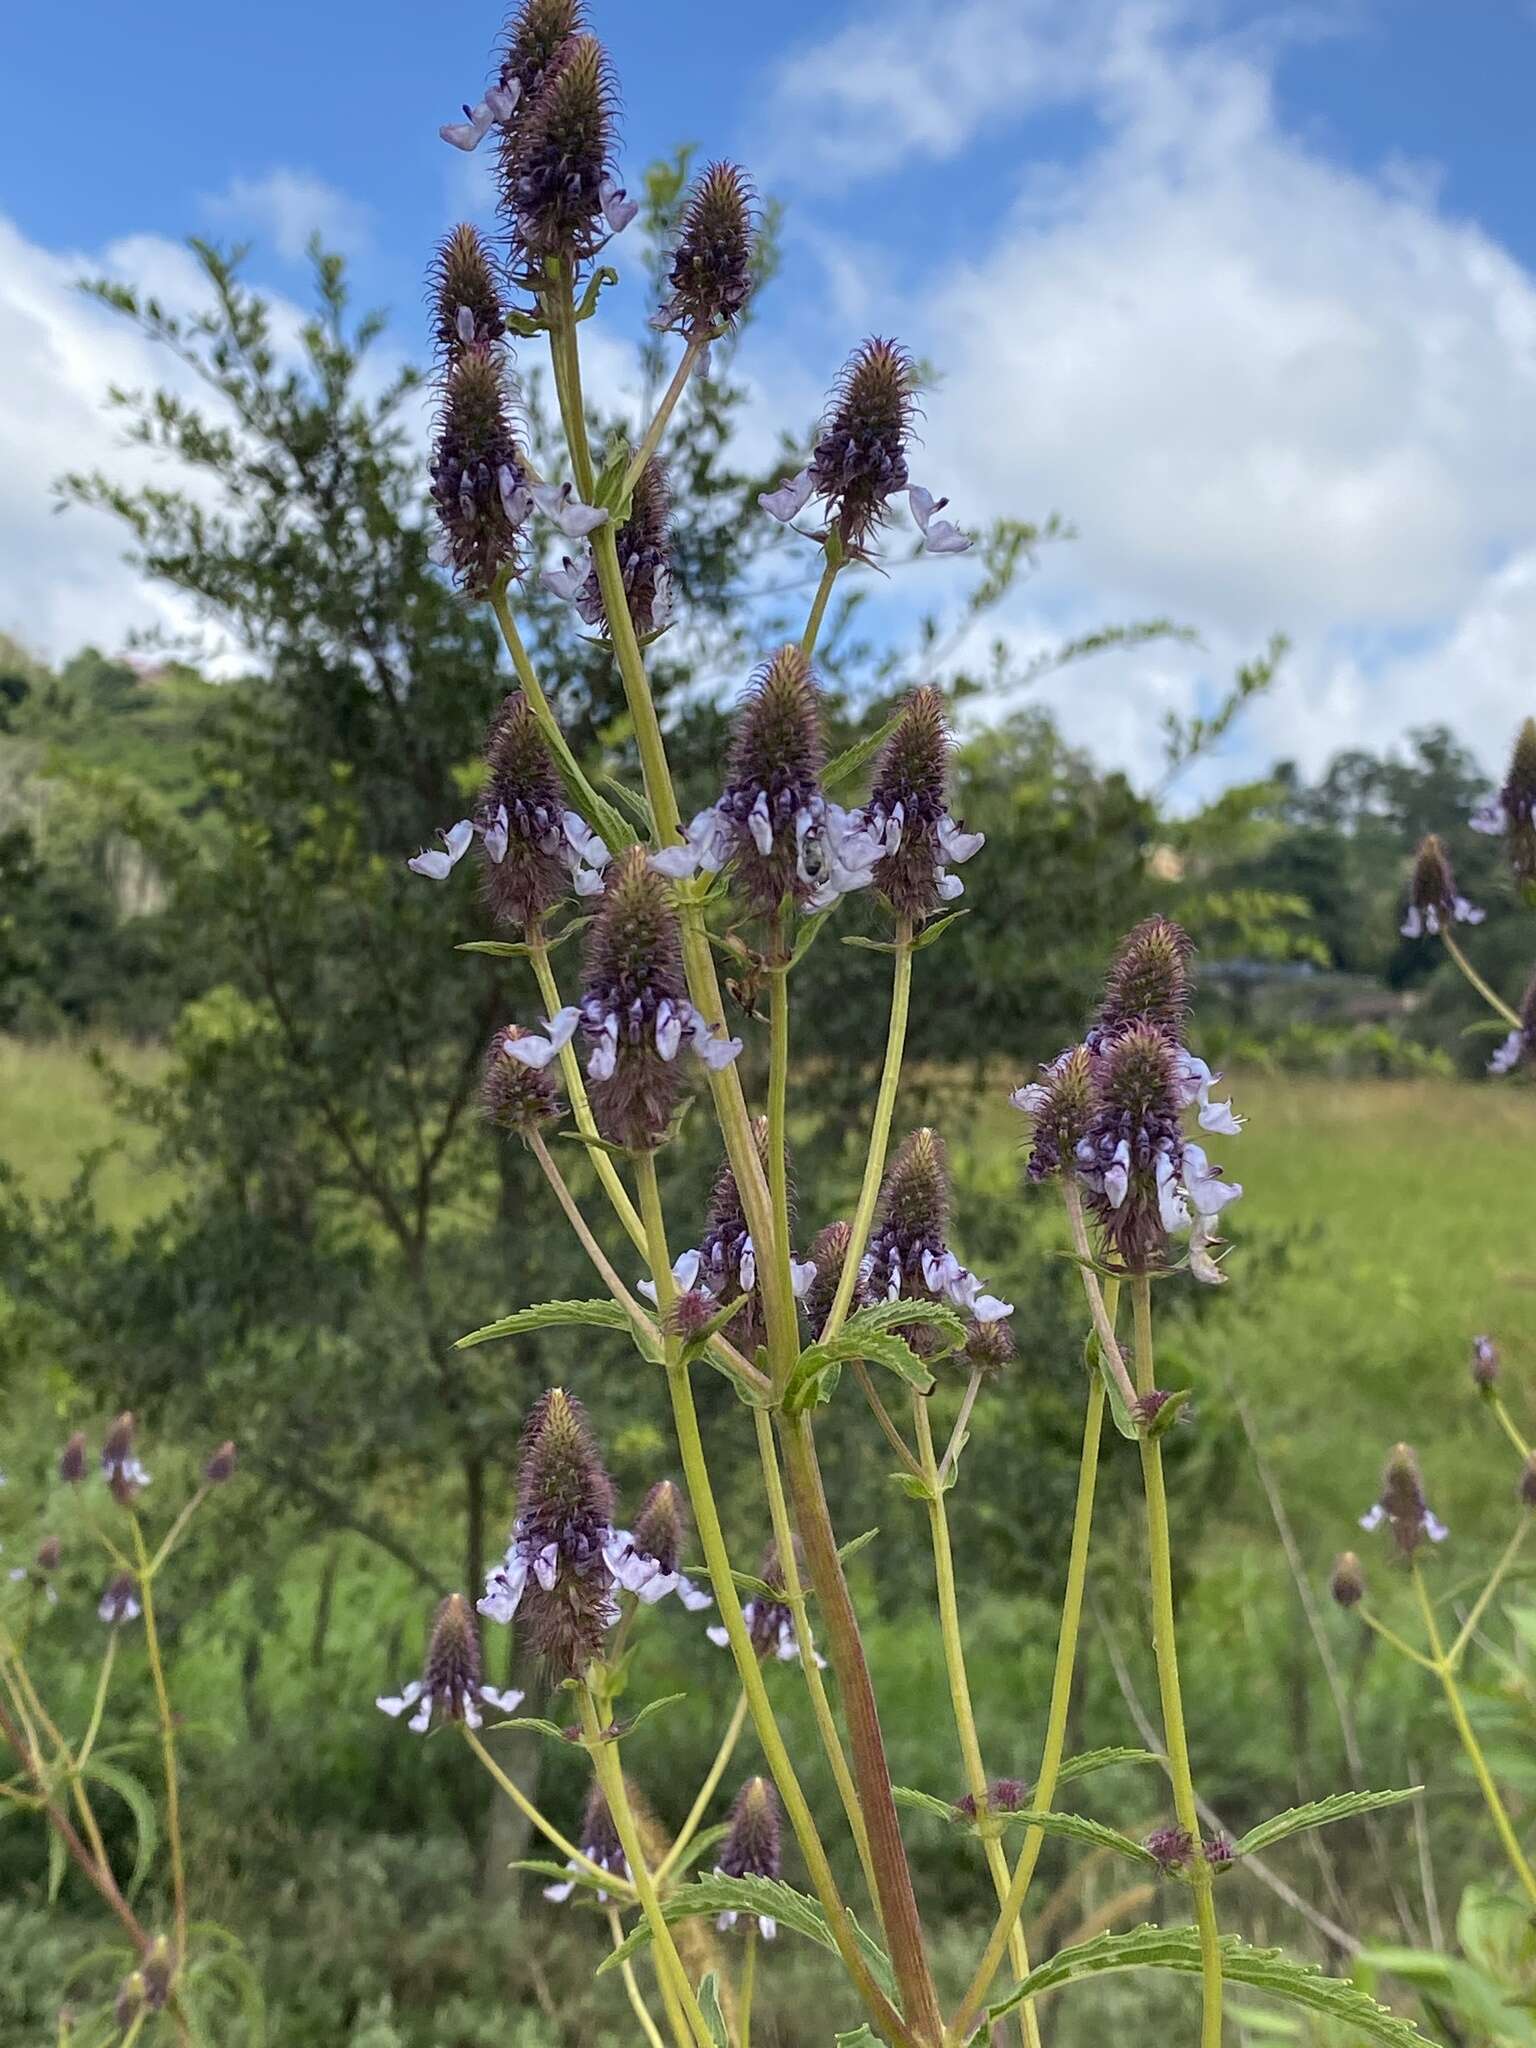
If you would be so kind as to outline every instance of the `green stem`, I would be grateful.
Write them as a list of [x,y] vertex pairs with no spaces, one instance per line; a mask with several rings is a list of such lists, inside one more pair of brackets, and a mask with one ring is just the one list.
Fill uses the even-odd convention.
[[[1178,1665],[1169,1519],[1159,1439],[1143,1435],[1139,1440],[1146,1507],[1154,1644],[1171,1785],[1177,1818],[1193,1844],[1190,1877],[1201,1957],[1202,1991],[1202,2048],[1221,2048],[1223,1991],[1220,1940],[1214,1905],[1211,1869],[1203,1853],[1199,1816],[1190,1764]],[[1143,1395],[1155,1387],[1150,1282],[1144,1274],[1133,1279],[1137,1389]]]
[[1096,1273],[1084,1262],[1092,1258],[1080,1188],[1074,1177],[1069,1174],[1062,1176],[1062,1190],[1079,1271],[1099,1347],[1128,1411],[1134,1408],[1138,1390],[1130,1377]]
[[[650,2013],[631,1964],[627,1959],[620,1966],[620,1972],[631,2007],[643,2031],[649,2048],[664,2048],[663,2038]],[[625,1936],[617,1911],[610,1906],[605,1911],[613,1948],[617,1950],[622,1947]]]
[[852,1223],[848,1250],[834,1300],[820,1335],[823,1343],[838,1333],[846,1318],[867,1244],[882,1183],[895,1104],[899,1086],[910,1005],[912,973],[912,921],[904,919],[898,923],[886,1047],[860,1192]]
[[714,1759],[680,1831],[655,1872],[657,1887],[664,1886],[673,1869],[677,1866],[697,1834],[704,1816],[734,1752],[745,1724],[748,1710],[747,1698],[744,1691],[739,1696]]
[[206,1481],[193,1494],[174,1521],[148,1567],[149,1576],[157,1574],[175,1547],[192,1517],[207,1497],[211,1487]]
[[102,1723],[115,1659],[118,1631],[114,1629],[109,1633],[90,1718],[85,1735],[74,1762],[74,1768],[77,1773],[82,1771],[92,1751]]
[[[1068,1566],[1041,1766],[1030,1801],[1035,1811],[1047,1812],[1051,1809],[1065,1747],[1087,1571],[1105,1398],[1103,1378],[1095,1373],[1089,1382]],[[1012,1927],[1022,1913],[1045,1837],[1039,1830],[1030,1830],[1016,1865],[1008,1893],[987,1946],[963,1998],[950,2034],[955,2041],[965,2041],[1006,1953]]]
[[505,581],[495,584],[489,599],[520,686],[549,749],[554,756],[573,800],[584,808],[589,821],[595,824],[604,806],[571,749],[533,667],[508,600]]
[[[773,1712],[756,1651],[743,1615],[717,1506],[688,1373],[672,1343],[668,1343],[667,1382],[685,1482],[713,1590],[764,1755],[842,1961],[876,2028],[901,2048],[920,2048],[915,2036],[875,1982],[852,1929],[814,1819]],[[651,1246],[649,1258],[664,1314],[674,1294],[653,1158],[646,1154],[637,1161],[639,1191]]]
[[751,2025],[755,1985],[758,1927],[756,1917],[748,1916],[738,1994],[737,2048],[750,2048]]
[[588,1683],[583,1683],[579,1695],[583,1730],[597,1778],[627,1862],[639,1903],[650,1930],[658,1963],[658,1983],[675,2031],[684,2044],[691,2037],[697,2048],[714,2048],[712,2037],[679,1954],[645,1859],[644,1845],[631,1807],[619,1757],[618,1743],[604,1735],[606,1707],[602,1713]]
[[855,1786],[818,1662],[780,1470],[771,1420],[764,1409],[753,1410],[759,1455],[777,1554],[796,1633],[799,1659],[820,1737],[856,1847],[871,1901],[879,1911],[879,1896],[866,1829]]
[[853,1375],[879,1425],[906,1472],[915,1479],[923,1479],[922,1468],[912,1453],[890,1415],[863,1361],[855,1360],[852,1364]]
[[1467,981],[1497,1015],[1517,1030],[1521,1027],[1521,1019],[1518,1013],[1498,996],[1471,964],[1449,930],[1442,928],[1441,935],[1445,948]]
[[635,1895],[632,1885],[593,1861],[550,1822],[501,1766],[476,1733],[460,1722],[465,1741],[496,1784],[538,1832],[577,1869],[589,1877],[599,1880],[603,1889],[629,1900]]
[[[775,916],[772,929],[771,952],[775,964],[770,976],[770,1056],[768,1110],[768,1175],[775,1236],[770,1249],[776,1288],[793,1302],[787,1125],[787,1107],[790,1030],[789,982],[781,917]],[[785,1349],[785,1372],[793,1364],[799,1343]]]
[[156,1701],[166,1788],[166,1832],[171,1864],[176,1966],[184,1964],[187,1952],[188,1910],[180,1811],[180,1791],[173,1715],[166,1681],[154,1605],[153,1573],[137,1514],[131,1518],[135,1551],[138,1562],[139,1594],[145,1628],[145,1642]]
[[624,474],[619,493],[621,501],[631,493],[650,459],[654,455],[677,404],[681,398],[699,357],[709,345],[711,336],[706,332],[689,340],[675,372],[639,447],[635,452]]
[[1520,1844],[1470,1720],[1451,1664],[1446,1656],[1434,1611],[1417,1562],[1411,1564],[1411,1574],[1426,1630],[1450,1711],[1466,1754],[1503,1847],[1528,1899],[1536,1906],[1536,1875]]
[[1361,1605],[1357,1610],[1360,1619],[1377,1635],[1399,1654],[1423,1668],[1438,1675],[1438,1666],[1434,1660],[1417,1650],[1398,1634],[1389,1628],[1365,1607]]
[[1531,1456],[1530,1447],[1510,1415],[1502,1397],[1495,1392],[1491,1397],[1491,1404],[1498,1420],[1510,1442],[1523,1459]]
[[1517,1528],[1448,1652],[1446,1660],[1453,1672],[1457,1669],[1467,1646],[1475,1632],[1478,1624],[1516,1557],[1530,1529],[1531,1519],[1528,1512],[1522,1512]]
[[[925,1398],[914,1392],[912,1402],[915,1433],[928,1492],[927,1508],[941,1631],[952,1711],[967,1787],[979,1821],[985,1822],[988,1810],[988,1780],[978,1734],[967,1673],[952,1550],[942,1481]],[[994,1833],[983,1838],[984,1853],[1000,1909],[1007,1903],[1012,1875],[1003,1845]],[[1028,1948],[1020,1920],[1016,1917],[1008,1933],[1009,1958],[1020,1982],[1030,1970]],[[1038,2018],[1031,2001],[1017,2015],[1021,2039],[1032,2048],[1041,2048]]]
[[948,1475],[960,1453],[984,1376],[979,1369],[972,1369],[960,1408],[942,1458],[939,1462],[937,1475],[941,1488],[946,1483]]
[[834,563],[829,557],[825,562],[801,641],[801,651],[808,660],[813,655],[835,580],[842,565],[841,561]]
[[[623,1228],[642,1255],[646,1250],[644,1227],[610,1155],[601,1148],[600,1136],[586,1091],[577,1050],[573,1043],[567,1043],[559,1053],[561,1068],[576,1124],[582,1135],[593,1142],[586,1148],[599,1180]],[[540,923],[532,921],[527,934],[529,954],[548,1018],[552,1019],[562,1006],[560,992]]]

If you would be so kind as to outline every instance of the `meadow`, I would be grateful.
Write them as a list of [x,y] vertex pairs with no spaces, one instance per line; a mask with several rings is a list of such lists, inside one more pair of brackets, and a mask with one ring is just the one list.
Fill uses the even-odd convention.
[[[1246,1186],[1227,1287],[1169,1325],[1163,1379],[1192,1386],[1200,1427],[1176,1433],[1169,1451],[1175,1514],[1193,1533],[1181,1553],[1180,1613],[1189,1719],[1202,1793],[1231,1826],[1348,1783],[1350,1763],[1312,1629],[1323,1631],[1370,1784],[1426,1783],[1433,1858],[1407,1812],[1388,1815],[1369,1847],[1358,1823],[1275,1851],[1272,1870],[1359,1938],[1402,1942],[1394,1889],[1423,1940],[1452,1921],[1463,1885],[1488,1871],[1479,1810],[1430,1683],[1389,1660],[1325,1595],[1333,1553],[1358,1547],[1388,1618],[1407,1600],[1355,1522],[1376,1494],[1383,1454],[1400,1437],[1418,1445],[1430,1500],[1453,1534],[1435,1563],[1443,1590],[1474,1584],[1512,1526],[1518,1462],[1475,1396],[1466,1365],[1474,1332],[1500,1337],[1510,1404],[1522,1426],[1536,1419],[1529,1307],[1536,1276],[1530,1205],[1499,1198],[1527,1174],[1535,1110],[1530,1093],[1441,1080],[1349,1082],[1257,1073],[1230,1077],[1248,1128],[1222,1151]],[[226,1572],[216,1599],[184,1619],[175,1647],[198,1796],[192,1843],[212,1915],[241,1932],[268,1978],[279,2048],[454,2048],[506,2040],[481,2008],[499,2000],[525,2013],[517,2048],[627,2038],[613,1979],[584,1983],[596,1929],[508,1882],[500,1866],[521,1846],[486,1828],[479,1788],[442,1743],[401,1782],[399,1745],[368,1701],[409,1667],[422,1614],[420,1590],[352,1538],[295,1540],[273,1585]],[[175,1191],[114,1116],[88,1051],[6,1043],[0,1158],[39,1194],[58,1194],[88,1149],[121,1142],[102,1192],[118,1227],[135,1226]],[[944,1083],[962,1216],[985,1235],[998,1280],[1023,1292],[1060,1246],[1053,1206],[1019,1185],[1018,1125],[1001,1092]],[[1053,1605],[994,1571],[966,1614],[981,1737],[1000,1768],[1027,1775],[1038,1748],[1053,1639]],[[1149,1663],[1131,1623],[1140,1597],[1138,1524],[1111,1479],[1102,1507],[1075,1746],[1140,1740],[1122,1685],[1155,1708]],[[890,1603],[873,1547],[853,1576],[876,1616],[870,1635],[899,1781],[946,1799],[958,1791],[958,1765],[929,1734],[942,1715],[944,1671],[932,1625]],[[673,1820],[703,1773],[732,1693],[676,1616],[662,1632],[658,1690],[692,1689],[651,1765],[653,1801]],[[0,1914],[0,2042],[26,2042],[56,1950],[89,1950],[89,1907],[74,1896],[42,1942],[40,1844],[32,1875]],[[1036,1949],[1157,1912],[1156,1887],[1128,1882],[1104,1856],[1052,1855],[1031,1930]],[[910,1837],[947,1913],[939,1967],[958,1973],[982,1925],[981,1893],[965,1847],[917,1813]],[[1120,2018],[1186,2010],[1185,1987],[1108,1985],[1060,1999],[1052,2037],[1077,2048]],[[1250,1871],[1236,1873],[1227,1914],[1255,1940],[1274,1940],[1348,1970],[1353,1961]],[[822,1978],[815,1955],[782,1943],[763,1984],[763,2039],[791,2048],[825,2039],[803,2010]],[[1154,1785],[1082,1797],[1132,1832],[1160,1819]],[[783,1682],[787,1723],[813,1795],[831,1798],[799,1692]],[[1008,1517],[1034,1484],[1027,1460],[991,1486],[978,1528]],[[569,1822],[582,1796],[574,1766],[545,1763],[542,1796]],[[1248,2002],[1236,2015],[1242,2041],[1314,2037]],[[1026,1351],[978,1410],[977,1426],[1039,1367]],[[1494,1660],[1474,1658],[1471,1676],[1495,1720],[1505,1711]],[[1516,1799],[1536,1794],[1517,1742],[1499,1764]],[[862,1463],[881,1455],[862,1415],[843,1420]],[[48,1429],[68,1406],[56,1386],[26,1414]],[[894,1497],[881,1523],[899,1536],[913,1506]],[[1287,1519],[1296,1571],[1277,1530],[1276,1508]],[[383,1832],[366,1825],[370,1803],[389,1815]],[[1405,1998],[1388,1975],[1377,1995]]]

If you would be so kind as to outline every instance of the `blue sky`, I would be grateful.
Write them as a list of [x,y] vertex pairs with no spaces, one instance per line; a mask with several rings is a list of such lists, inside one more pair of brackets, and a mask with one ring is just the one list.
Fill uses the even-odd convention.
[[[899,331],[946,372],[928,407],[928,479],[970,517],[1061,510],[1082,533],[1011,606],[1005,624],[1026,651],[1102,619],[1171,610],[1202,629],[1202,653],[1100,664],[1047,693],[1069,729],[1129,763],[1145,758],[1161,710],[1195,702],[1274,626],[1295,637],[1290,683],[1232,757],[1230,773],[1280,749],[1316,763],[1336,744],[1377,741],[1436,714],[1450,717],[1491,762],[1535,694],[1525,651],[1536,630],[1536,224],[1528,204],[1536,11],[1517,3],[1359,0],[1345,9],[1184,0],[783,0],[771,7],[723,8],[714,0],[595,6],[621,72],[630,166],[683,140],[742,158],[788,206],[786,269],[744,352],[760,445],[807,417],[846,348],[867,330]],[[484,5],[274,1],[258,10],[177,3],[140,8],[26,9],[9,25],[0,160],[0,459],[13,483],[0,518],[0,625],[51,649],[177,615],[114,563],[108,533],[46,516],[48,475],[111,452],[92,394],[153,367],[68,293],[69,277],[95,262],[175,296],[187,283],[175,244],[188,230],[256,241],[255,274],[302,301],[302,238],[317,225],[349,248],[363,298],[392,307],[401,349],[417,347],[422,261],[437,233],[486,199],[482,168],[443,148],[434,131],[480,86],[498,21]],[[622,392],[627,358],[615,342],[600,370]]]

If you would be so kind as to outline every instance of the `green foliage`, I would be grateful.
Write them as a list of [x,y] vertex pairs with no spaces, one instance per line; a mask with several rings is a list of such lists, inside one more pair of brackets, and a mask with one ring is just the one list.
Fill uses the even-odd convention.
[[1411,1787],[1402,1790],[1335,1794],[1321,1800],[1292,1808],[1250,1828],[1234,1845],[1236,1855],[1256,1853],[1292,1836],[1348,1818],[1401,1803],[1422,1793],[1423,1787]]

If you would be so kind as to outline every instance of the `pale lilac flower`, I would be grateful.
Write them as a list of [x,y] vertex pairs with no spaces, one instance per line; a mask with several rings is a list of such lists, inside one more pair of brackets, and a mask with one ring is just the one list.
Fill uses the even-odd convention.
[[[773,1657],[782,1662],[798,1661],[800,1652],[791,1611],[787,1604],[755,1597],[742,1604],[742,1614],[759,1658]],[[729,1647],[729,1634],[723,1625],[712,1625],[706,1629],[707,1638],[718,1647]],[[826,1669],[826,1662],[819,1652],[814,1652],[817,1669]]]
[[601,211],[612,233],[616,235],[621,232],[632,222],[639,212],[638,202],[630,199],[625,188],[618,185],[611,176],[605,176],[600,182],[598,194]]
[[936,499],[922,486],[912,485],[908,491],[909,508],[924,537],[925,549],[931,553],[942,554],[964,552],[972,546],[972,539],[952,522],[935,516],[949,503],[947,498]]
[[488,87],[484,98],[473,107],[464,103],[465,122],[445,124],[439,130],[440,138],[452,146],[466,152],[474,152],[493,125],[504,125],[509,122],[516,108],[520,94],[520,85],[515,80],[505,84]]
[[482,1705],[511,1714],[524,1698],[519,1690],[501,1690],[482,1683],[478,1641],[466,1601],[457,1593],[449,1595],[440,1605],[433,1620],[422,1678],[406,1683],[399,1695],[376,1697],[376,1707],[393,1719],[410,1712],[408,1727],[415,1733],[427,1733],[435,1715],[444,1721],[459,1721],[473,1731],[483,1725]]
[[1244,1119],[1235,1113],[1230,1101],[1216,1102],[1211,1101],[1211,1088],[1223,1078],[1212,1071],[1208,1064],[1181,1045],[1175,1045],[1176,1087],[1180,1108],[1187,1109],[1199,1103],[1198,1124],[1202,1129],[1222,1135],[1238,1135],[1243,1127]]
[[592,565],[590,553],[585,550],[578,558],[564,557],[558,570],[545,570],[541,572],[541,583],[550,593],[568,603],[574,603],[586,584]]
[[808,466],[792,478],[781,482],[774,490],[758,495],[759,506],[778,522],[787,524],[793,521],[808,503],[815,487],[812,471]]
[[[578,1845],[587,1861],[628,1884],[630,1872],[619,1837],[600,1789],[594,1784],[589,1796]],[[577,1879],[546,1885],[543,1896],[553,1903],[565,1903],[577,1889]],[[608,1903],[609,1895],[599,1888],[594,1895],[599,1905]],[[581,1871],[581,1866],[568,1859],[566,1868],[573,1871]]]
[[508,1036],[504,1048],[508,1056],[529,1067],[541,1070],[549,1065],[563,1047],[570,1043],[582,1017],[578,1006],[568,1005],[558,1011],[553,1019],[545,1020],[543,1033],[521,1033],[515,1037]]
[[1525,1054],[1526,1034],[1522,1028],[1516,1027],[1510,1031],[1490,1058],[1487,1069],[1491,1073],[1501,1075],[1513,1072],[1520,1064]]
[[98,1605],[98,1616],[103,1623],[114,1627],[139,1618],[142,1610],[137,1594],[137,1582],[130,1573],[119,1573],[108,1584]]
[[[1410,904],[1400,926],[1400,933],[1406,937],[1437,936],[1442,929],[1444,914],[1439,906]],[[1450,920],[1474,926],[1484,921],[1486,913],[1459,894],[1452,899],[1450,910]]]
[[608,521],[607,509],[592,507],[575,498],[571,484],[567,482],[559,485],[543,484],[531,486],[530,493],[533,504],[546,516],[551,519],[568,538],[580,539]]
[[617,1530],[604,1552],[605,1561],[619,1585],[633,1594],[644,1605],[653,1605],[675,1591],[682,1605],[690,1611],[698,1611],[712,1605],[712,1597],[677,1568],[637,1547],[634,1535],[628,1530]]
[[474,839],[475,827],[472,820],[462,819],[439,835],[443,840],[445,850],[425,849],[410,859],[407,864],[411,870],[435,880],[444,880],[468,849]]

